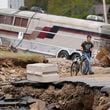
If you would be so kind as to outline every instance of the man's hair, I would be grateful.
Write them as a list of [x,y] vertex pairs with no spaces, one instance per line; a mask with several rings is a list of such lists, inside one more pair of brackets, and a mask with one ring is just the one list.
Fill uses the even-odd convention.
[[91,35],[87,35],[87,38],[92,38],[92,36]]

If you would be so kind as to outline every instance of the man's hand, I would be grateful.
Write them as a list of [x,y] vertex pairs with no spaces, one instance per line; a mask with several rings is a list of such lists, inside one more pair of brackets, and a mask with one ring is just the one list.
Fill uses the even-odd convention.
[[93,50],[93,48],[90,48],[91,53]]
[[83,48],[82,45],[80,50],[83,51]]

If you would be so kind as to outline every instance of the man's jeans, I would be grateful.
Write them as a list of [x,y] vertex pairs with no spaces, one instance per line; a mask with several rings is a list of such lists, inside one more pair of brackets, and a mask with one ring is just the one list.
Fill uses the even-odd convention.
[[91,73],[92,72],[91,61],[91,53],[87,53],[85,51],[82,56],[82,59],[85,60],[85,61],[82,68],[82,73],[84,74]]

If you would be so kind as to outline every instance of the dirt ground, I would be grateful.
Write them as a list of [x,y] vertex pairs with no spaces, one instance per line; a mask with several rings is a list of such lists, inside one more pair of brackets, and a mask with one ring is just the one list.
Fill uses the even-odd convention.
[[[85,92],[83,87],[78,87],[80,86],[75,87],[74,85],[69,85],[65,84],[63,88],[60,89],[56,89],[52,86],[51,86],[47,89],[34,89],[31,87],[12,88],[14,87],[10,88],[12,89],[6,88],[4,89],[4,93],[7,94],[12,95],[10,96],[17,97],[22,96],[29,95],[33,97],[33,95],[39,99],[46,102],[47,105],[51,104],[55,104],[56,107],[57,105],[59,109],[62,110],[69,110],[73,108],[73,110],[83,110],[82,106],[85,106],[86,108],[86,110],[91,110],[93,103],[93,97],[94,99],[93,95],[94,95],[92,91],[90,90],[86,97],[90,98],[85,100],[87,100],[88,101],[83,103],[84,95],[83,96],[84,92]],[[89,106],[86,106],[86,102],[87,104]],[[80,93],[77,92],[80,91]],[[90,99],[91,97],[91,100],[88,100]],[[73,104],[75,105],[72,105]]]
[[[59,73],[61,77],[65,77],[70,76],[70,72],[71,70],[70,69],[72,62],[71,60],[67,60],[58,58],[48,58],[49,62],[50,63],[57,64],[59,68]],[[98,75],[105,74],[109,74],[110,72],[110,67],[104,67],[96,66],[92,66],[93,72],[96,74],[93,74],[97,76]],[[81,73],[77,74],[80,75],[81,75]]]
[[[10,81],[17,80],[26,79],[26,70],[25,66],[20,66],[19,62],[18,61],[16,66],[9,58],[1,60],[0,61],[0,97],[4,96],[8,97],[15,98],[26,96],[30,96],[36,99],[39,99],[45,102],[46,102],[47,107],[48,109],[48,106],[52,108],[46,110],[109,110],[110,108],[110,93],[104,94],[106,93],[101,93],[99,88],[92,88],[87,85],[83,83],[64,83],[62,87],[59,88],[52,85],[51,85],[47,88],[35,88],[31,86],[16,87],[11,85],[10,86]],[[60,77],[65,77],[70,76],[70,68],[72,61],[67,60],[63,59],[53,58],[48,58],[49,62],[49,63],[53,63],[58,64]],[[97,67],[93,67],[93,72],[94,70],[95,74],[94,76],[98,77],[98,75],[105,74],[105,75],[110,73],[110,68]],[[80,75],[79,73],[78,75]]]
[[[61,87],[56,87],[51,85],[48,87],[44,89],[45,88],[41,88],[39,89],[31,86],[15,87],[11,85],[6,86],[2,86],[0,96],[3,96],[3,94],[7,97],[13,98],[15,99],[21,97],[29,96],[34,98],[37,99],[44,101],[46,104],[47,110],[109,110],[110,104],[110,98],[109,96],[105,94],[100,92],[100,89],[96,87],[94,88],[92,88],[87,85],[83,83],[68,83],[64,82],[66,83],[62,83],[63,86]],[[48,107],[51,107],[51,109],[48,109]],[[60,85],[59,86],[62,84],[59,84],[56,86]],[[37,110],[36,108],[35,110]],[[41,110],[43,110],[42,108]]]

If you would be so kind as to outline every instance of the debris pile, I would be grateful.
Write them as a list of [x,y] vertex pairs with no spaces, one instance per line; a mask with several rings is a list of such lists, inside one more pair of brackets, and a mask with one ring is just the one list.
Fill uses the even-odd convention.
[[[26,86],[23,82],[22,84],[18,86],[11,83],[9,82],[16,82],[15,80],[27,79],[26,78],[26,68],[25,70],[26,65],[30,63],[43,62],[47,62],[47,60],[42,56],[36,56],[36,54],[20,53],[16,53],[10,52],[10,51],[7,47],[7,51],[3,51],[5,50],[5,48],[1,48],[0,53],[0,110],[15,110],[13,109],[22,110],[44,110],[40,108],[45,108],[45,110],[108,110],[110,107],[110,92],[105,95],[106,94],[101,93],[100,88],[96,87],[91,87],[84,83],[78,82],[73,83],[71,82],[58,82],[46,84],[40,85],[42,84],[26,84]],[[58,64],[60,76],[70,76],[70,68],[72,61],[67,60],[63,59],[49,58],[49,62],[54,64]],[[102,58],[102,55],[101,57],[97,56],[97,58]],[[5,107],[2,109],[1,105]],[[107,55],[109,54],[105,54],[103,55]]]
[[110,108],[110,97],[105,96],[101,96],[103,97],[100,97],[98,105],[96,108],[96,110],[109,110]]
[[10,49],[5,47],[0,47],[1,51],[0,49],[0,81],[3,82],[8,82],[10,80],[17,79],[15,80],[25,79],[26,77],[26,65],[28,64],[42,62],[40,63],[45,62],[46,62],[46,58],[44,56],[38,55],[33,53],[33,54],[21,52],[15,53],[10,51]]
[[104,67],[109,67],[110,65],[110,48],[101,48],[99,52],[96,57],[96,58],[99,62],[100,65]]
[[[17,99],[21,98],[22,99],[27,96],[32,98],[36,100],[40,100],[38,101],[40,104],[44,104],[41,106],[45,106],[42,108],[46,108],[46,110],[108,110],[110,101],[110,96],[107,96],[100,92],[100,88],[94,87],[90,87],[84,83],[76,82],[78,83],[66,82],[59,82],[61,83],[53,84],[44,84],[47,85],[43,87],[41,83],[41,87],[38,87],[36,83],[36,87],[35,85],[27,86],[28,85],[24,85],[17,87],[19,86],[6,86],[1,88],[1,89],[5,95],[5,97],[10,96],[11,98],[9,99]],[[39,106],[38,103],[33,103],[35,104],[30,105],[30,109],[28,110],[34,110],[34,108]],[[2,97],[3,95],[4,94],[0,95]],[[41,109],[39,110],[43,110],[45,109]],[[21,104],[22,100],[20,103]],[[103,109],[106,108],[108,109]],[[52,109],[49,109],[50,108]],[[100,108],[102,109],[99,109]]]
[[70,76],[71,73],[71,69],[70,69],[72,62],[71,60],[68,60],[60,58],[48,58],[49,63],[57,64],[59,68],[59,73],[61,77],[65,77],[63,76],[67,77],[65,76]]

